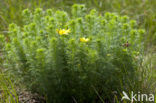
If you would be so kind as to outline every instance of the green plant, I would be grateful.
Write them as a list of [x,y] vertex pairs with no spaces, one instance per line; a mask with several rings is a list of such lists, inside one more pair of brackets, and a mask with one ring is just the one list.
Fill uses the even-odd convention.
[[156,30],[155,31],[156,25],[154,21],[156,17],[155,9],[156,1],[152,0],[130,0],[132,1],[124,0],[100,0],[56,0],[26,0],[28,1],[20,0],[0,0],[1,4],[0,2],[0,32],[4,31],[4,33],[7,29],[9,23],[10,24],[13,20],[13,22],[18,24],[19,25],[23,25],[21,13],[23,9],[28,8],[32,10],[33,9],[37,7],[40,7],[45,9],[50,8],[55,8],[67,11],[70,13],[70,6],[74,4],[74,3],[85,4],[89,10],[93,8],[96,8],[100,13],[104,13],[107,11],[112,12],[116,12],[122,15],[128,15],[132,18],[135,19],[140,27],[146,28],[146,34],[144,38],[145,38],[145,44],[147,48],[151,47],[156,44],[156,38],[155,34]]
[[97,11],[93,9],[88,13],[84,5],[78,5],[76,4],[72,6],[71,15],[70,17],[67,12],[61,11],[54,11],[50,9],[44,11],[40,8],[36,9],[32,14],[28,9],[24,10],[22,14],[25,25],[19,26],[15,24],[9,24],[9,33],[7,37],[1,36],[3,41],[6,37],[8,41],[5,41],[1,44],[4,45],[5,67],[21,78],[21,81],[23,81],[27,87],[36,92],[46,95],[49,102],[60,103],[70,103],[74,101],[79,103],[90,102],[92,103],[104,101],[111,101],[112,93],[114,91],[120,91],[124,89],[131,90],[136,83],[134,82],[138,80],[136,71],[139,65],[140,59],[141,61],[140,55],[142,55],[143,47],[143,36],[145,32],[143,29],[137,29],[136,20],[131,20],[126,16],[120,16],[116,14],[107,12],[104,16],[100,15]]
[[11,81],[10,82],[10,78],[9,80],[3,73],[0,73],[0,102],[3,103],[18,103],[18,97],[15,90],[13,85]]

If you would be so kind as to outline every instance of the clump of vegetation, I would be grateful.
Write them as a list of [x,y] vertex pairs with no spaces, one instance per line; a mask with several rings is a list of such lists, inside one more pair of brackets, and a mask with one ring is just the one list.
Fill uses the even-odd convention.
[[112,12],[116,12],[122,15],[127,15],[136,20],[139,26],[145,28],[147,32],[146,31],[145,40],[145,46],[147,47],[146,50],[154,47],[156,43],[156,24],[154,21],[156,17],[156,11],[155,9],[156,1],[146,0],[135,0],[131,1],[115,0],[76,0],[70,0],[70,2],[67,0],[29,0],[25,1],[21,0],[1,0],[0,7],[0,31],[6,33],[6,31],[9,23],[10,24],[13,20],[13,22],[18,24],[19,25],[23,25],[24,22],[22,22],[22,15],[20,15],[23,9],[28,8],[32,10],[38,7],[46,9],[48,8],[59,9],[67,11],[70,13],[70,7],[74,4],[76,3],[81,4],[85,4],[88,8],[88,10],[95,8],[101,13],[105,13],[107,11]]
[[5,67],[21,79],[25,84],[28,88],[43,95],[46,95],[49,102],[60,103],[70,103],[73,101],[77,101],[79,103],[91,102],[95,103],[107,100],[108,101],[112,100],[114,90],[119,92],[124,89],[129,90],[133,89],[133,87],[138,79],[136,71],[138,67],[141,60],[141,56],[143,48],[143,44],[142,40],[145,31],[142,29],[138,29],[135,20],[131,20],[126,16],[120,16],[116,14],[110,13],[105,13],[104,15],[100,15],[97,11],[93,9],[88,13],[84,5],[76,5],[78,4],[72,6],[71,13],[70,17],[67,12],[63,11],[54,11],[50,9],[43,11],[40,7],[33,12],[32,12],[27,9],[22,12],[23,18],[25,24],[23,26],[19,26],[15,24],[9,24],[9,33],[7,37],[1,36],[4,41],[2,44],[4,48]]

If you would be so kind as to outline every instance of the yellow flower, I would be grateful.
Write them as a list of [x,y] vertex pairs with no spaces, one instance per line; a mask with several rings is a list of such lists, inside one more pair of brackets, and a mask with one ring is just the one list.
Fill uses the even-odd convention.
[[80,42],[84,42],[85,43],[89,41],[89,39],[87,38],[82,37],[84,38],[80,38]]
[[60,35],[68,35],[70,33],[70,29],[57,29],[56,32]]

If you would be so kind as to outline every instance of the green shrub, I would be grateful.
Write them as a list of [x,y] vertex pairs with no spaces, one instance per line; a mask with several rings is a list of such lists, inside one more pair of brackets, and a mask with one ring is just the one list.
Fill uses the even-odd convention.
[[79,103],[91,103],[100,102],[103,100],[110,100],[113,95],[112,91],[120,91],[124,89],[128,90],[132,88],[137,80],[136,70],[140,61],[139,57],[143,49],[143,45],[142,41],[144,32],[145,31],[141,29],[137,29],[137,25],[135,20],[131,20],[126,16],[120,16],[116,14],[112,13],[105,13],[103,16],[93,9],[88,14],[84,5],[72,5],[71,16],[69,16],[65,11],[55,11],[50,9],[43,11],[40,7],[33,12],[31,12],[27,9],[23,11],[23,19],[26,24],[22,26],[18,26],[15,24],[9,24],[9,35],[6,37],[2,36],[2,38],[7,38],[7,42],[3,42],[5,54],[5,64],[6,68],[19,77],[25,84],[29,88],[33,91],[46,95],[50,103],[70,103],[76,101]]

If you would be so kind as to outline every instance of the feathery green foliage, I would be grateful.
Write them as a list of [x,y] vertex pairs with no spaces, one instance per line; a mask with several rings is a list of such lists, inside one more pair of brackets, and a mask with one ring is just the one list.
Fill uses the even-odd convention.
[[9,24],[9,32],[8,37],[1,36],[2,40],[6,39],[9,41],[5,41],[1,44],[4,45],[4,52],[6,68],[10,70],[19,77],[20,77],[27,87],[34,91],[42,94],[47,96],[49,102],[58,103],[71,103],[72,101],[76,101],[79,103],[96,103],[101,102],[101,100],[107,101],[106,100],[110,101],[112,99],[108,97],[113,96],[113,91],[120,91],[124,89],[132,89],[138,79],[136,71],[138,67],[141,60],[141,56],[143,51],[143,38],[145,31],[137,28],[137,24],[135,20],[131,20],[126,16],[120,16],[116,14],[107,12],[103,15],[99,15],[99,13],[94,9],[88,13],[84,5],[78,5],[76,4],[72,6],[71,13],[70,17],[67,12],[63,11],[53,11],[52,9],[48,9],[44,12],[40,7],[33,12],[29,11],[29,9],[24,10],[22,14],[23,18],[25,24],[21,26],[14,24]]
[[96,8],[100,13],[111,12],[115,12],[122,15],[127,15],[136,20],[139,26],[145,28],[147,32],[146,31],[145,40],[145,44],[147,48],[151,47],[156,44],[156,25],[155,21],[156,17],[156,8],[155,10],[156,1],[154,0],[0,0],[0,32],[2,31],[6,31],[9,24],[13,22],[18,23],[16,24],[21,25],[25,22],[22,22],[22,16],[20,15],[23,9],[27,8],[31,9],[31,10],[36,8],[39,7],[46,9],[48,8],[52,8],[64,10],[70,12],[70,6],[74,4],[75,3],[81,4],[85,4],[89,10],[93,8]]

